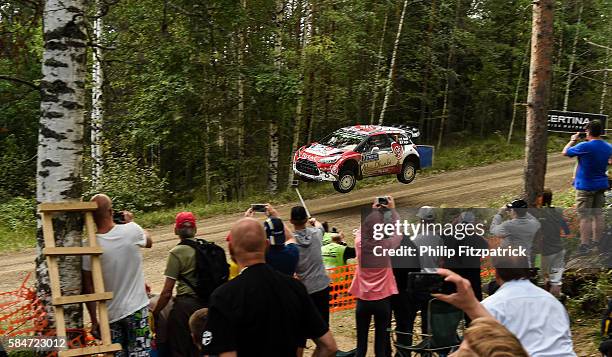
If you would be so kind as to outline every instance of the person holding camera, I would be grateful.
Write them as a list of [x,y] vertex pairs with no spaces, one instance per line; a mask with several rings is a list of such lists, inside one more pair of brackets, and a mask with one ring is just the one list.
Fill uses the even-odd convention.
[[[133,221],[134,217],[132,213],[126,211],[114,216],[117,223],[113,220],[114,212],[112,206],[112,201],[107,195],[97,194],[90,200],[98,205],[93,215],[97,230],[96,234],[97,242],[105,253],[100,256],[105,289],[113,293],[113,298],[107,302],[109,320],[113,343],[121,343],[124,355],[148,355],[151,348],[151,334],[148,320],[149,310],[149,301],[145,286],[142,259],[140,248],[149,248],[153,245],[150,235]],[[88,255],[82,257],[83,281],[83,292],[86,294],[94,292],[91,270],[91,259]],[[98,335],[98,324],[95,301],[86,304],[91,318],[93,335]]]
[[389,256],[377,256],[375,248],[394,249],[401,243],[402,235],[396,234],[377,240],[374,233],[376,226],[380,224],[392,224],[400,219],[395,209],[395,202],[392,196],[387,196],[387,204],[380,203],[376,198],[373,203],[371,213],[366,217],[361,229],[356,232],[355,245],[358,263],[354,277],[348,292],[357,298],[355,314],[356,318],[357,342],[356,357],[363,357],[367,355],[369,327],[372,317],[374,318],[375,332],[375,338],[374,349],[376,357],[387,357],[391,354],[388,328],[391,322],[391,296],[397,294],[398,290]]
[[294,228],[294,238],[299,251],[299,258],[296,273],[299,278],[305,286],[315,306],[316,306],[325,322],[329,324],[329,311],[330,289],[329,285],[331,281],[327,274],[321,254],[322,240],[324,232],[322,224],[312,217],[309,217],[304,207],[300,206],[291,208],[290,221]]
[[[515,199],[500,209],[497,214],[493,217],[490,228],[490,233],[503,239],[500,247],[521,247],[525,249],[531,267],[532,249],[535,237],[541,226],[540,222],[532,215],[528,211],[528,203],[522,199]],[[505,221],[503,219],[503,214],[509,214],[510,219]]]
[[535,285],[529,280],[531,273],[527,257],[515,257],[496,257],[493,261],[495,268],[495,278],[500,286],[496,293],[486,298],[480,303],[476,298],[468,280],[449,270],[439,269],[437,273],[445,277],[445,281],[454,283],[456,287],[456,292],[451,294],[432,294],[435,298],[453,305],[461,309],[473,320],[483,317],[493,317],[517,337],[531,357],[575,357],[571,335],[569,316],[563,305],[551,294]]
[[598,246],[604,230],[604,219],[601,210],[605,203],[604,193],[609,187],[608,177],[606,172],[609,161],[612,156],[612,146],[600,137],[605,132],[600,121],[594,120],[588,123],[585,128],[586,134],[586,141],[575,145],[580,140],[581,132],[574,134],[564,148],[562,154],[570,158],[577,157],[578,163],[573,184],[576,190],[576,205],[580,220],[580,232],[581,244],[578,250],[579,254],[587,254],[593,246]]

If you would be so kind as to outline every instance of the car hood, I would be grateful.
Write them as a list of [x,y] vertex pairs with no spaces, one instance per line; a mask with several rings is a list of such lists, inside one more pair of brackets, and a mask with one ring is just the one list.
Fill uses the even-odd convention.
[[313,143],[309,145],[304,147],[301,152],[310,156],[315,156],[320,158],[325,157],[333,156],[343,154],[347,150],[340,149],[325,145],[317,143]]

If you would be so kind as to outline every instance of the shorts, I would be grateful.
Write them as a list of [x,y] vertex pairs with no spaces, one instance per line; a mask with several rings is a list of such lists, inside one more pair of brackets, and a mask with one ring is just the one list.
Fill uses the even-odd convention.
[[149,356],[151,349],[151,334],[148,317],[149,311],[148,305],[129,315],[120,320],[114,322],[110,324],[112,342],[122,344],[122,350],[115,353],[116,357],[132,357]]
[[605,190],[590,191],[580,190],[576,190],[576,202],[577,210],[578,214],[582,217],[590,217],[596,215],[601,215],[601,210],[604,206],[605,202],[605,196],[604,194]]
[[565,250],[561,250],[560,252],[549,255],[542,255],[542,272],[547,278],[551,285],[561,285],[562,279],[562,275],[565,269]]

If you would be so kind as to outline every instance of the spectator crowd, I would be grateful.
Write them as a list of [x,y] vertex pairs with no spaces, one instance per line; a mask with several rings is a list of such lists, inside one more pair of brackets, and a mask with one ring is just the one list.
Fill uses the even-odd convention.
[[[369,345],[370,324],[374,322],[373,352],[376,357],[411,356],[412,352],[432,350],[443,356],[500,356],[575,357],[567,311],[559,299],[566,256],[560,235],[570,232],[561,212],[552,206],[552,191],[545,189],[538,197],[534,211],[521,198],[504,205],[490,220],[489,232],[500,239],[500,246],[520,246],[529,253],[523,257],[497,257],[492,260],[496,278],[482,290],[480,258],[441,258],[421,256],[399,262],[396,257],[372,257],[369,253],[376,244],[386,248],[460,246],[486,248],[490,245],[485,237],[473,233],[460,241],[429,233],[410,237],[394,234],[375,240],[371,227],[375,224],[400,220],[393,197],[387,195],[386,204],[374,199],[371,211],[354,232],[354,248],[347,244],[344,233],[308,215],[308,211],[302,206],[293,207],[285,221],[273,206],[267,204],[263,222],[251,208],[228,231],[226,248],[197,237],[198,222],[191,212],[181,212],[176,215],[174,232],[179,243],[169,251],[163,274],[165,278],[160,295],[152,295],[146,289],[140,248],[151,248],[151,236],[135,222],[132,213],[122,212],[118,223],[110,197],[100,193],[91,199],[99,206],[94,215],[98,242],[105,252],[101,255],[105,288],[115,295],[108,305],[112,339],[124,348],[117,356],[302,356],[307,348],[312,356],[367,356]],[[603,241],[603,193],[608,187],[606,169],[612,153],[612,146],[601,140],[602,126],[593,121],[586,129],[588,141],[575,145],[580,135],[574,135],[563,151],[566,156],[579,158],[574,182],[580,223],[580,255],[600,248]],[[327,269],[345,265],[356,259],[356,268],[349,292],[355,299],[356,343],[352,351],[340,352],[330,328],[330,299],[334,297]],[[416,213],[416,219],[424,223],[435,222],[438,218],[434,207],[423,206]],[[89,258],[83,257],[83,288],[85,293],[93,291]],[[464,210],[453,219],[455,224],[475,223],[479,218],[472,211]],[[95,302],[88,307],[94,336],[99,330]],[[453,331],[447,337],[453,344],[441,346],[436,334],[445,329]],[[460,340],[456,335],[460,319],[465,327]],[[533,268],[540,264],[541,288]],[[420,333],[415,332],[415,321],[420,313]],[[426,279],[430,282],[424,285],[417,279]]]

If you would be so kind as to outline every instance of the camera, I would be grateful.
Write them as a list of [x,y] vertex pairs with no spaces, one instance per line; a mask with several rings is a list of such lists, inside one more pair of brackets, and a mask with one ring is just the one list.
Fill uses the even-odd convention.
[[388,205],[389,202],[387,197],[385,196],[380,196],[382,197],[377,197],[377,204],[380,205]]
[[114,211],[113,214],[113,222],[116,224],[125,224],[126,222],[125,216],[123,211]]
[[453,283],[445,281],[443,276],[436,273],[410,272],[408,275],[408,283],[409,289],[416,292],[429,293],[451,294],[456,292],[456,287]]
[[253,212],[258,212],[265,213],[266,211],[266,204],[251,204],[251,208]]

